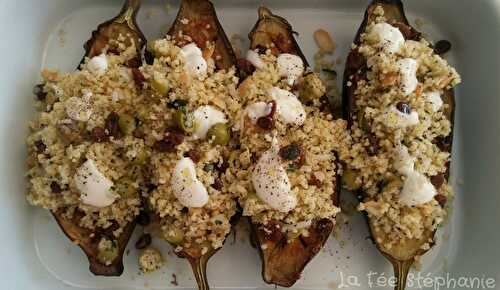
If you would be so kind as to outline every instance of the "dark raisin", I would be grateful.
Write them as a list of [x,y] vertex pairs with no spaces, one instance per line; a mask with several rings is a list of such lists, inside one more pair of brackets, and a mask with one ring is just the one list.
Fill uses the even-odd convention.
[[142,72],[136,67],[135,67],[131,69],[132,71],[133,78],[137,86],[142,87],[144,82],[146,81],[146,80]]
[[142,226],[146,226],[150,224],[151,220],[149,215],[144,211],[141,211],[137,217],[136,220],[138,224]]
[[373,156],[377,154],[379,150],[379,143],[378,139],[374,134],[370,134],[369,136],[368,134],[369,147],[368,145],[367,151],[370,156]]
[[171,143],[164,140],[162,140],[155,142],[155,144],[153,145],[153,149],[159,152],[172,152],[175,150],[175,146]]
[[396,105],[397,110],[398,110],[402,113],[407,114],[411,114],[411,108],[409,104],[405,102],[398,102]]
[[142,139],[146,136],[145,135],[144,131],[140,128],[136,128],[133,132],[133,136],[136,138]]
[[181,212],[185,214],[189,213],[189,208],[185,207],[184,206],[181,210]]
[[256,49],[257,49],[258,54],[265,54],[267,50],[267,48],[266,47],[261,45],[257,45]]
[[188,102],[185,100],[176,100],[168,103],[168,107],[176,109],[181,109],[183,107],[187,106]]
[[193,149],[190,149],[185,155],[185,156],[190,158],[194,163],[198,163],[201,159],[201,155],[197,150]]
[[296,160],[301,154],[301,149],[299,145],[295,143],[293,143],[291,144],[281,148],[279,151],[279,154],[283,159],[288,160]]
[[105,129],[101,127],[96,127],[92,129],[91,133],[91,137],[92,141],[97,142],[103,142],[107,140]]
[[211,186],[215,189],[217,190],[221,190],[223,185],[220,179],[219,178],[215,178],[214,182]]
[[264,116],[257,119],[257,125],[261,128],[265,130],[269,130],[273,128],[274,124],[273,123],[273,118],[268,116]]
[[450,50],[452,45],[451,44],[449,41],[445,40],[440,40],[434,44],[434,52],[439,55],[440,55],[444,54]]
[[126,62],[126,66],[130,68],[137,68],[141,66],[141,59],[139,57],[135,57],[131,59],[130,59]]
[[437,202],[438,202],[441,207],[444,207],[446,204],[447,200],[446,196],[445,196],[441,194],[438,194],[434,197]]
[[228,162],[225,160],[224,159],[222,163],[217,163],[216,166],[217,171],[221,173],[225,173],[227,169],[229,166]]
[[111,112],[108,116],[105,121],[105,127],[107,131],[108,135],[118,138],[122,135],[119,124],[119,115],[115,112]]
[[433,176],[430,178],[431,183],[433,184],[436,189],[438,189],[442,186],[445,181],[444,175],[442,174],[438,174]]
[[36,152],[40,154],[45,152],[46,148],[46,146],[43,142],[42,140],[38,140],[34,142],[35,148],[36,148]]
[[149,234],[143,234],[137,241],[135,244],[135,248],[138,249],[144,249],[151,245],[152,239],[151,235]]
[[43,84],[39,84],[33,87],[33,93],[37,98],[40,101],[44,101],[46,99],[47,93],[44,92],[44,86]]
[[319,108],[321,112],[330,113],[332,112],[332,107],[330,103],[330,101],[326,95],[322,95],[319,100],[320,102],[320,106]]
[[50,186],[52,193],[54,193],[58,194],[62,192],[62,188],[61,187],[57,182],[53,181],[54,182],[51,182]]

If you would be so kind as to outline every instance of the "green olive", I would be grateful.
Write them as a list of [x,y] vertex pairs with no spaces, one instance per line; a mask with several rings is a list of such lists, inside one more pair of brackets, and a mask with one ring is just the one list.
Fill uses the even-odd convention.
[[115,184],[115,192],[121,196],[123,198],[137,198],[139,195],[138,191],[133,185],[133,180],[127,177],[121,177]]
[[145,163],[147,159],[148,155],[145,149],[143,148],[138,151],[136,156],[133,161],[133,163],[137,165],[141,165]]
[[104,249],[99,250],[97,258],[101,263],[106,264],[110,263],[117,257],[119,253],[117,252],[119,251],[118,246],[117,246],[115,241],[112,241],[112,242],[111,246]]
[[357,120],[359,128],[366,132],[370,131],[370,125],[368,121],[365,117],[364,113],[361,109],[357,114]]
[[360,186],[356,181],[358,174],[358,172],[354,170],[350,169],[346,169],[344,171],[343,170],[342,181],[345,187],[349,190],[355,190],[359,189]]
[[170,88],[167,80],[160,74],[155,72],[152,80],[151,85],[156,91],[162,95],[167,95],[170,90]]
[[180,244],[183,240],[184,238],[184,234],[182,230],[177,228],[172,228],[174,229],[170,229],[164,234],[164,238],[170,243],[176,245]]
[[187,133],[192,133],[195,129],[194,123],[191,115],[187,113],[186,113],[182,110],[177,110],[174,114],[173,119],[175,126],[180,129]]
[[118,126],[119,124],[120,129],[124,134],[129,135],[133,133],[133,132],[136,128],[136,123],[135,119],[132,115],[124,113],[119,115]]
[[299,94],[300,98],[304,101],[312,101],[316,99],[318,99],[326,93],[326,89],[320,78],[314,73],[310,73],[304,77],[303,84],[300,90]]
[[217,145],[225,145],[229,142],[230,138],[230,134],[228,126],[224,123],[217,123],[210,128],[207,133],[208,140],[212,140],[213,143]]
[[148,107],[146,106],[142,106],[137,109],[137,113],[136,113],[138,118],[142,121],[144,121],[148,119],[149,117],[150,111]]

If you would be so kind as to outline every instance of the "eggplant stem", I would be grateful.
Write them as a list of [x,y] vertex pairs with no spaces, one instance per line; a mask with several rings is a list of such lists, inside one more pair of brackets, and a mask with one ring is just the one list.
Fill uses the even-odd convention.
[[132,29],[134,25],[135,26],[133,22],[135,21],[133,21],[141,6],[142,2],[142,0],[126,0],[119,15],[114,21],[114,22],[119,23],[124,23],[126,22]]
[[191,265],[192,269],[193,272],[198,285],[198,289],[201,290],[210,290],[209,286],[206,272],[208,259],[205,259],[203,256],[199,258],[188,258],[189,261]]
[[410,269],[413,264],[413,260],[411,258],[410,260],[402,261],[396,260],[398,261],[393,261],[394,273],[397,280],[396,283],[395,290],[404,290],[406,287],[407,277]]

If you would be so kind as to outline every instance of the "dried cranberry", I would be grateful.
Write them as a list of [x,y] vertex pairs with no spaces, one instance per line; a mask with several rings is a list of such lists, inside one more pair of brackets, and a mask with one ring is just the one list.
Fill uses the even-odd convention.
[[434,52],[439,55],[440,55],[444,54],[450,50],[452,45],[451,44],[449,41],[445,40],[439,40],[434,46]]
[[52,193],[54,193],[58,194],[62,192],[62,188],[61,187],[57,182],[53,181],[54,182],[51,182],[50,186]]
[[445,181],[444,175],[442,174],[438,174],[433,176],[430,178],[431,183],[433,184],[436,189],[438,189],[442,186]]
[[273,118],[268,116],[264,116],[257,119],[257,125],[261,128],[265,130],[269,130],[273,128],[274,124],[273,123]]
[[44,101],[46,99],[47,93],[44,92],[44,86],[43,84],[39,84],[35,86],[34,86],[33,90],[33,94],[36,96],[39,101]]
[[35,148],[36,148],[36,152],[40,154],[45,152],[46,148],[46,146],[43,142],[42,140],[38,140],[34,142]]
[[143,234],[137,241],[135,244],[135,248],[138,249],[144,249],[151,245],[152,239],[152,238],[150,234]]
[[246,77],[247,76],[252,75],[255,70],[255,68],[252,64],[251,62],[246,59],[238,59],[237,64],[237,66],[239,70],[242,74],[242,77]]
[[97,142],[102,142],[106,141],[107,138],[106,133],[104,128],[100,127],[96,127],[92,129],[91,133],[91,137],[92,141]]
[[308,182],[309,185],[313,185],[317,187],[321,187],[322,183],[313,173],[311,176],[311,177]]
[[226,171],[229,166],[228,162],[225,160],[224,159],[222,163],[218,163],[216,164],[216,168],[218,172],[222,173],[226,172]]
[[182,144],[182,143],[184,139],[184,135],[181,133],[177,131],[173,130],[167,130],[165,134],[165,138],[163,140],[157,141],[154,145],[154,149],[160,152],[173,152],[178,145]]
[[115,112],[111,112],[108,116],[105,121],[105,127],[109,135],[114,137],[117,138],[121,137],[122,134],[119,125],[119,115]]
[[441,207],[444,207],[446,204],[447,200],[446,196],[445,196],[441,194],[438,194],[434,197],[437,202],[438,202]]
[[201,155],[197,150],[193,149],[190,149],[185,155],[185,156],[190,158],[194,163],[198,163],[201,159]]
[[379,150],[379,145],[378,138],[373,134],[369,134],[368,137],[369,145],[367,149],[369,155],[372,156],[377,154]]
[[135,67],[131,69],[132,71],[133,78],[137,86],[142,87],[143,84],[146,80],[143,74],[138,68]]
[[398,110],[402,113],[407,114],[411,114],[411,108],[409,104],[405,102],[398,102],[396,105],[397,110]]
[[300,157],[301,153],[301,149],[299,145],[295,143],[293,143],[291,144],[281,148],[279,151],[279,154],[283,159],[288,160],[295,160]]

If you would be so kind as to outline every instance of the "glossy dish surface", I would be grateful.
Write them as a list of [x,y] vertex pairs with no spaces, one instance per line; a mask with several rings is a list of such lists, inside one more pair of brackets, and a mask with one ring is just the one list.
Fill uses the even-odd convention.
[[[93,289],[109,289],[118,287],[126,289],[194,289],[195,283],[188,264],[175,257],[170,248],[161,241],[153,241],[154,245],[168,253],[166,266],[153,274],[139,275],[133,243],[138,237],[136,233],[128,247],[130,253],[124,256],[125,271],[122,277],[110,278],[93,277],[82,264],[86,257],[65,238],[47,212],[29,207],[24,203],[24,170],[19,161],[24,159],[25,151],[26,122],[32,117],[31,87],[25,84],[36,83],[40,67],[56,67],[65,72],[73,70],[83,53],[82,43],[88,38],[95,25],[115,15],[121,5],[120,1],[107,2],[95,1],[74,1],[70,3],[53,0],[28,15],[16,12],[31,11],[30,7],[39,3],[29,1],[15,5],[14,1],[3,2],[3,13],[17,14],[19,26],[4,34],[7,39],[16,39],[16,35],[37,35],[17,41],[23,49],[9,57],[1,73],[7,81],[1,84],[2,98],[2,136],[4,144],[2,151],[2,182],[5,186],[1,197],[4,219],[0,224],[0,228],[11,236],[0,253],[13,261],[0,266],[4,272],[14,269],[17,274],[3,280],[0,284],[4,289],[73,289],[72,286]],[[449,274],[453,277],[485,276],[499,278],[498,252],[494,250],[500,236],[479,225],[495,225],[500,219],[494,205],[500,202],[498,195],[494,195],[500,185],[494,175],[500,168],[500,161],[495,148],[500,141],[490,133],[500,131],[500,122],[495,111],[500,105],[491,93],[500,89],[496,78],[500,60],[487,58],[500,49],[500,41],[490,38],[488,45],[480,40],[482,33],[472,33],[472,28],[460,21],[460,16],[471,12],[483,14],[480,30],[498,35],[499,19],[500,3],[493,1],[461,2],[457,6],[454,1],[415,1],[405,1],[408,19],[432,41],[447,39],[454,45],[446,57],[460,72],[465,82],[456,90],[457,104],[453,155],[450,181],[456,192],[452,216],[438,233],[438,245],[423,258],[422,274],[432,273],[435,277]],[[366,237],[368,233],[362,215],[355,212],[354,205],[344,209],[349,222],[330,238],[326,246],[309,265],[296,285],[295,289],[336,289],[351,276],[357,276],[360,284],[368,287],[367,272],[372,271],[390,276],[392,269]],[[314,6],[298,1],[265,1],[276,13],[287,18],[299,34],[298,41],[308,60],[312,64],[316,50],[312,34],[316,29],[323,28],[331,33],[337,46],[334,56],[342,61],[335,67],[340,76],[349,47],[361,20],[366,5],[365,1],[317,1]],[[208,268],[208,275],[213,289],[263,289],[273,286],[265,286],[260,277],[260,261],[249,244],[247,231],[241,223],[237,228],[235,240],[230,236],[226,245],[211,261]],[[261,3],[243,0],[239,6],[229,1],[217,1],[217,12],[229,38],[236,33],[244,38],[257,19],[256,7]],[[168,10],[163,2],[146,1],[138,17],[139,24],[149,39],[159,38],[162,27],[168,27],[176,16],[177,3],[172,3]],[[473,254],[470,250],[480,241],[484,252]],[[6,15],[3,21],[8,24],[11,16]],[[4,45],[2,49],[6,54],[8,48]],[[175,273],[177,286],[173,285]]]

